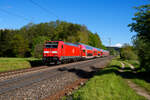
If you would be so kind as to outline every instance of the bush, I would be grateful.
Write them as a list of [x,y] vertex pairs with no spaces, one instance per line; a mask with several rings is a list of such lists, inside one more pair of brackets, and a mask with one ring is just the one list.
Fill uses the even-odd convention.
[[128,60],[136,60],[138,58],[134,51],[133,52],[133,47],[125,44],[121,49],[120,54],[121,59]]

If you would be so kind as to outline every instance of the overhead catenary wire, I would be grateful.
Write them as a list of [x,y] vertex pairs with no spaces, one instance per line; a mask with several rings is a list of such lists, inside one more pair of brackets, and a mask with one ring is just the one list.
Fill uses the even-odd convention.
[[35,5],[41,9],[45,12],[49,14],[51,16],[52,15],[57,19],[59,19],[59,17],[53,12],[40,5],[40,4],[32,0],[29,0],[31,3]]
[[31,20],[21,15],[7,11],[7,10],[0,8],[0,11],[8,14],[12,16],[14,16],[24,20],[30,21]]

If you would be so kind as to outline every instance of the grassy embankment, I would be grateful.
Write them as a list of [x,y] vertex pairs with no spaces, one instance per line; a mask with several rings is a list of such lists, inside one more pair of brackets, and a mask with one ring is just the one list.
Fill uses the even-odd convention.
[[27,68],[31,68],[32,66],[32,65],[36,64],[39,59],[33,58],[0,58],[0,72],[3,72],[15,70]]
[[[141,71],[137,71],[137,74],[134,74],[134,78],[131,79],[132,81],[133,82],[140,86],[144,88],[150,93],[150,79],[149,75],[150,75],[149,73],[145,73]],[[139,68],[140,66],[139,62],[135,61],[125,61],[131,64],[136,68]]]
[[[112,61],[108,67],[101,70],[92,78],[82,87],[78,90],[73,93],[70,97],[74,98],[72,99],[75,100],[146,100],[145,98],[136,94],[136,92],[127,85],[127,82],[125,82],[124,78],[121,72],[118,71],[121,67],[120,61],[114,60],[112,60]],[[65,100],[67,97],[62,98]]]

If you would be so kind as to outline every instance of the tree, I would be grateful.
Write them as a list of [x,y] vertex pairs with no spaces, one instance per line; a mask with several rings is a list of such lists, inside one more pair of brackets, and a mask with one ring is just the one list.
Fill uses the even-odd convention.
[[77,34],[80,29],[81,26],[77,24],[68,23],[63,21],[61,22],[60,23],[60,24],[56,27],[55,32],[54,40],[62,40],[66,42],[76,42],[78,37],[78,34]]
[[129,27],[131,27],[131,31],[133,31],[137,32],[137,34],[133,40],[134,41],[134,45],[137,50],[140,62],[142,68],[146,69],[146,71],[150,71],[150,5],[142,5],[144,6],[136,7],[137,11],[137,14],[136,12],[134,18],[131,19],[134,21],[133,23],[129,24]]
[[127,44],[123,44],[125,45],[121,48],[120,53],[120,55],[121,59],[128,60],[136,60],[137,58],[137,56],[133,50],[133,47]]
[[9,57],[14,56],[13,51],[12,53],[11,45],[10,41],[12,40],[13,32],[15,31],[6,29],[4,30],[0,30],[0,56],[3,57]]
[[94,33],[89,33],[89,40],[88,44],[94,47],[105,49],[106,49],[102,44],[101,40],[98,34],[97,33],[93,34]]
[[28,45],[28,41],[23,38],[20,34],[14,34],[11,41],[10,40],[12,51],[13,49],[13,54],[17,57],[24,57],[26,53],[26,51],[27,53],[29,49]]
[[32,57],[33,56],[37,58],[41,58],[42,56],[43,46],[45,42],[49,40],[50,42],[50,39],[48,37],[44,36],[39,36],[33,39],[32,53]]

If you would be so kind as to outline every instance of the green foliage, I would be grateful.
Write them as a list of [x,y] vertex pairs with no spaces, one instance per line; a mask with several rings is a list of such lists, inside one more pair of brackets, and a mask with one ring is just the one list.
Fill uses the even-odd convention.
[[113,48],[108,48],[108,49],[110,53],[110,55],[114,55],[115,56],[119,54],[120,53]]
[[58,21],[52,21],[48,23],[44,23],[36,24],[30,23],[18,30],[0,30],[0,56],[21,57],[28,57],[32,56],[37,57],[41,57],[44,42],[47,40],[56,41],[62,40],[62,41],[74,43],[78,42],[82,43],[96,47],[105,49],[104,44],[103,46],[100,38],[98,34],[96,32],[95,34],[88,30],[85,25],[74,24],[72,23],[56,20]]
[[129,27],[131,27],[131,31],[133,31],[137,32],[137,35],[133,38],[133,42],[135,47],[137,50],[138,55],[140,60],[141,66],[143,68],[147,70],[145,71],[150,71],[150,5],[145,5],[135,8],[137,9],[137,13],[135,13],[135,15],[133,19],[134,21],[133,23],[129,24]]
[[[3,57],[7,56],[10,57],[8,56],[12,56],[15,54],[12,53],[11,44],[10,42],[12,39],[13,34],[12,33],[13,30],[9,30],[5,29],[6,30],[0,30],[0,56],[5,56]],[[8,52],[9,52],[9,53],[8,54]]]
[[65,22],[61,21],[63,22],[59,22],[61,23],[56,27],[55,31],[55,35],[53,36],[55,36],[53,40],[61,40],[69,42],[76,42],[80,40],[78,40],[78,36],[77,32],[81,30],[80,29],[81,26],[77,24],[74,24]]
[[28,41],[23,38],[20,34],[14,34],[10,43],[11,43],[11,47],[13,52],[14,55],[15,53],[15,56],[20,57],[24,57],[26,52],[29,50],[28,43]]
[[121,49],[120,51],[120,55],[121,59],[128,60],[133,60],[137,59],[137,56],[133,50],[133,47],[129,45],[125,44]]
[[44,42],[48,41],[50,39],[47,37],[43,36],[39,36],[33,39],[32,53],[32,55],[37,58],[41,58],[42,56],[43,46]]
[[88,44],[95,47],[100,48],[104,48],[100,39],[97,33],[94,34],[90,33],[89,36],[89,43]]

